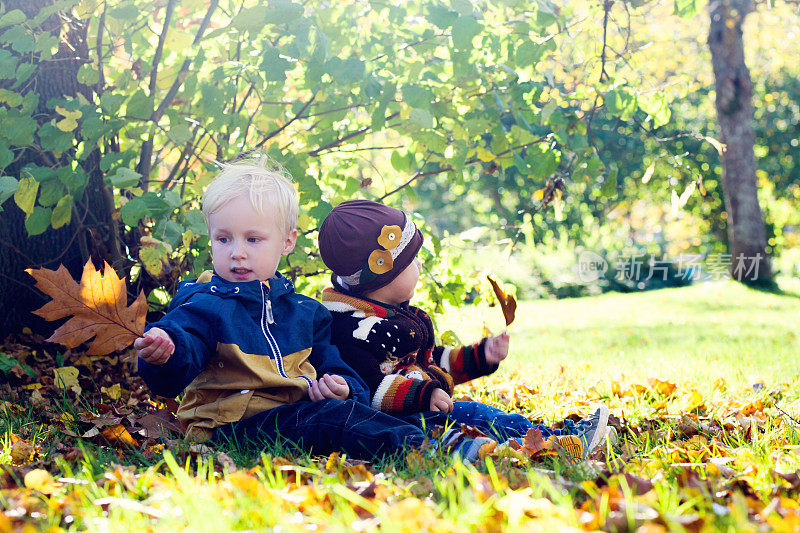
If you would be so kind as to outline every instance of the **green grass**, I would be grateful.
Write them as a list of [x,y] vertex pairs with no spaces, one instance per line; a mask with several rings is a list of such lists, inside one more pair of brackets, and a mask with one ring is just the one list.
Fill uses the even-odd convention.
[[[800,521],[800,513],[785,507],[800,491],[775,478],[774,469],[790,474],[800,467],[800,431],[779,409],[798,415],[800,403],[795,363],[800,299],[792,295],[760,293],[733,283],[717,283],[636,294],[608,294],[593,298],[521,302],[511,328],[511,353],[497,374],[458,388],[456,392],[551,423],[573,413],[585,413],[592,402],[605,402],[624,422],[618,447],[606,449],[605,464],[572,464],[558,459],[535,462],[530,466],[495,458],[472,470],[442,455],[422,462],[401,456],[365,467],[297,451],[285,442],[257,449],[231,443],[205,450],[203,458],[190,453],[185,443],[173,445],[164,453],[143,454],[140,450],[112,448],[81,439],[74,443],[85,451],[78,461],[58,459],[53,444],[61,430],[59,420],[74,418],[91,405],[57,401],[56,416],[45,417],[33,410],[0,410],[0,465],[9,462],[12,433],[40,447],[36,462],[0,477],[0,508],[14,509],[14,527],[24,523],[42,529],[201,531],[292,529],[419,531],[558,529],[573,527],[634,530],[643,523],[635,509],[644,508],[672,531],[695,515],[701,518],[702,530],[756,530],[759,519],[747,510],[761,511],[777,494],[788,498],[764,513],[772,525],[788,519]],[[439,332],[452,328],[464,342],[480,338],[484,323],[497,333],[503,329],[500,309],[477,305],[451,311],[438,319]],[[708,436],[708,446],[696,448],[678,422],[687,411],[717,428],[718,436]],[[50,496],[23,488],[22,476],[32,468],[48,468],[61,481]],[[655,481],[654,489],[645,495],[634,495],[622,475],[598,476],[598,468],[615,469]],[[745,406],[755,405],[763,427],[748,433],[737,425]],[[666,396],[647,388],[652,378],[674,382],[675,392]],[[711,472],[708,457],[725,458],[730,478]],[[239,470],[226,473],[219,451],[235,460]],[[748,500],[736,487],[749,487],[758,497]],[[0,514],[0,531],[11,523]],[[700,392],[702,406],[693,399]]]
[[[752,384],[760,380],[791,381],[799,374],[796,359],[799,345],[800,299],[792,294],[781,295],[759,292],[731,282],[716,282],[688,287],[630,294],[608,293],[597,297],[559,300],[543,300],[520,302],[514,323],[510,326],[511,344],[510,355],[503,367],[517,370],[525,375],[549,375],[561,365],[577,369],[588,380],[611,379],[622,373],[629,377],[640,378],[655,376],[670,380],[694,378],[700,386],[719,377],[736,382]],[[471,341],[479,337],[485,324],[495,333],[503,330],[502,317],[499,307],[489,308],[485,304],[449,311],[438,320],[439,331],[453,329],[462,341]]]

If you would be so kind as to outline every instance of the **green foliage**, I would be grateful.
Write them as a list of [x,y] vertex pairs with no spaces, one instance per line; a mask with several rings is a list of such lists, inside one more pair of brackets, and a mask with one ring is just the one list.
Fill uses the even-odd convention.
[[[302,234],[295,251],[284,263],[293,276],[311,276],[323,269],[316,254],[315,229],[333,205],[352,196],[384,198],[386,202],[418,207],[427,214],[430,234],[482,225],[505,227],[512,236],[526,220],[541,230],[536,239],[564,235],[574,240],[618,203],[645,192],[637,180],[648,167],[655,198],[680,197],[702,174],[710,200],[687,195],[685,208],[701,215],[720,213],[723,204],[713,168],[719,163],[701,136],[681,137],[668,150],[651,138],[695,125],[681,100],[688,92],[663,91],[646,83],[630,55],[585,70],[602,28],[580,21],[593,20],[601,7],[582,3],[450,1],[384,4],[267,2],[167,2],[172,7],[136,0],[114,5],[64,0],[23,21],[15,10],[0,15],[0,86],[0,168],[33,151],[39,155],[18,175],[0,177],[0,208],[9,206],[11,196],[26,214],[29,233],[83,222],[71,212],[86,212],[89,177],[96,175],[113,194],[121,235],[131,258],[139,258],[140,237],[151,235],[171,246],[168,269],[139,268],[149,291],[158,286],[172,287],[179,276],[192,276],[207,267],[205,227],[198,209],[200,195],[215,171],[215,164],[256,147],[289,169],[300,189]],[[58,11],[86,25],[88,54],[74,72],[85,91],[40,102],[33,82],[43,66],[73,34],[52,30],[46,19]],[[558,209],[541,210],[532,193],[557,176],[567,180],[567,196]],[[689,17],[703,7],[703,1],[680,1],[670,8]],[[434,298],[460,297],[457,280],[445,272],[445,289]],[[610,43],[625,54],[622,31],[609,36]],[[715,221],[709,233],[723,235],[724,222]],[[49,117],[33,114],[44,105]],[[694,155],[701,171],[691,170]],[[707,98],[702,89],[690,97]],[[709,134],[706,114],[702,134]]]
[[[39,151],[50,166],[29,165],[20,180],[3,180],[0,199],[11,197],[26,214],[26,227],[31,235],[71,223],[73,208],[83,209],[92,153],[98,153],[104,184],[114,192],[123,234],[135,237],[150,234],[174,248],[169,258],[175,268],[190,275],[205,267],[204,240],[185,236],[205,233],[196,211],[198,198],[219,162],[256,146],[287,167],[300,186],[305,236],[287,263],[295,275],[315,273],[322,267],[315,257],[314,230],[334,204],[352,195],[381,196],[380,189],[361,180],[374,161],[356,149],[365,146],[390,156],[397,178],[379,177],[387,189],[423,173],[463,183],[462,170],[494,164],[529,188],[554,173],[565,156],[585,152],[587,131],[575,100],[568,102],[540,65],[556,53],[571,12],[540,2],[500,5],[486,1],[442,3],[437,1],[392,5],[372,3],[364,10],[348,3],[307,5],[286,1],[231,3],[170,3],[169,9],[139,0],[117,5],[65,1],[29,20],[16,11],[1,14],[0,26],[8,26],[0,39],[11,47],[0,51],[0,77],[10,81],[0,92],[0,163],[9,163],[24,150]],[[89,57],[77,68],[76,79],[93,91],[46,101],[52,119],[37,123],[30,79],[62,41],[75,36],[51,33],[45,21],[56,9],[82,20],[88,29]],[[600,174],[603,165],[584,166]]]

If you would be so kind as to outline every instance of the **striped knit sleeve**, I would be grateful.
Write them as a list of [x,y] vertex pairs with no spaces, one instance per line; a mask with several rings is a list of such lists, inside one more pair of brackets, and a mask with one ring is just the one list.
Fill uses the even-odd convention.
[[398,374],[391,374],[384,377],[372,398],[371,405],[374,409],[391,413],[411,413],[429,410],[431,396],[434,390],[440,387],[433,381],[408,378]]
[[434,350],[434,360],[439,362],[439,366],[452,377],[456,385],[483,376],[488,375],[496,371],[499,365],[491,365],[486,361],[484,348],[486,341],[486,337],[480,341],[471,345],[455,346],[437,346]]
[[452,396],[455,384],[452,376],[443,369],[435,365],[429,365],[424,368],[425,373],[429,375],[433,379],[438,382],[440,388],[441,388],[451,396]]

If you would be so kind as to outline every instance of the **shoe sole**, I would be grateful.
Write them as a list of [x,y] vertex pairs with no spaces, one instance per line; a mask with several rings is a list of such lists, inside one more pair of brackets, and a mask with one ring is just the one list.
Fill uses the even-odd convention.
[[600,410],[600,416],[596,430],[592,440],[588,445],[584,451],[583,457],[584,461],[597,447],[602,439],[604,439],[606,435],[606,429],[610,413],[608,407],[604,405],[599,405],[596,410]]
[[573,435],[568,435],[558,438],[558,442],[562,449],[568,453],[572,457],[574,461],[580,460],[583,456],[583,446],[579,438]]

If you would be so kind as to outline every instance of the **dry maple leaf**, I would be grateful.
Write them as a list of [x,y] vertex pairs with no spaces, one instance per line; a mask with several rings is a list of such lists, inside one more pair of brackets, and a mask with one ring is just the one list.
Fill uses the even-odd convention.
[[60,343],[71,349],[94,337],[87,352],[91,355],[105,355],[125,348],[143,334],[148,305],[142,291],[131,306],[127,306],[127,295],[125,283],[108,264],[104,264],[103,275],[98,272],[90,260],[85,264],[80,284],[76,283],[62,264],[57,271],[46,269],[26,269],[28,273],[36,279],[36,287],[54,299],[33,313],[49,321],[71,316],[69,320],[55,331],[46,341]]
[[501,288],[497,282],[487,275],[489,281],[498,300],[506,322],[506,326],[509,326],[514,320],[517,303],[514,297],[505,293]]

